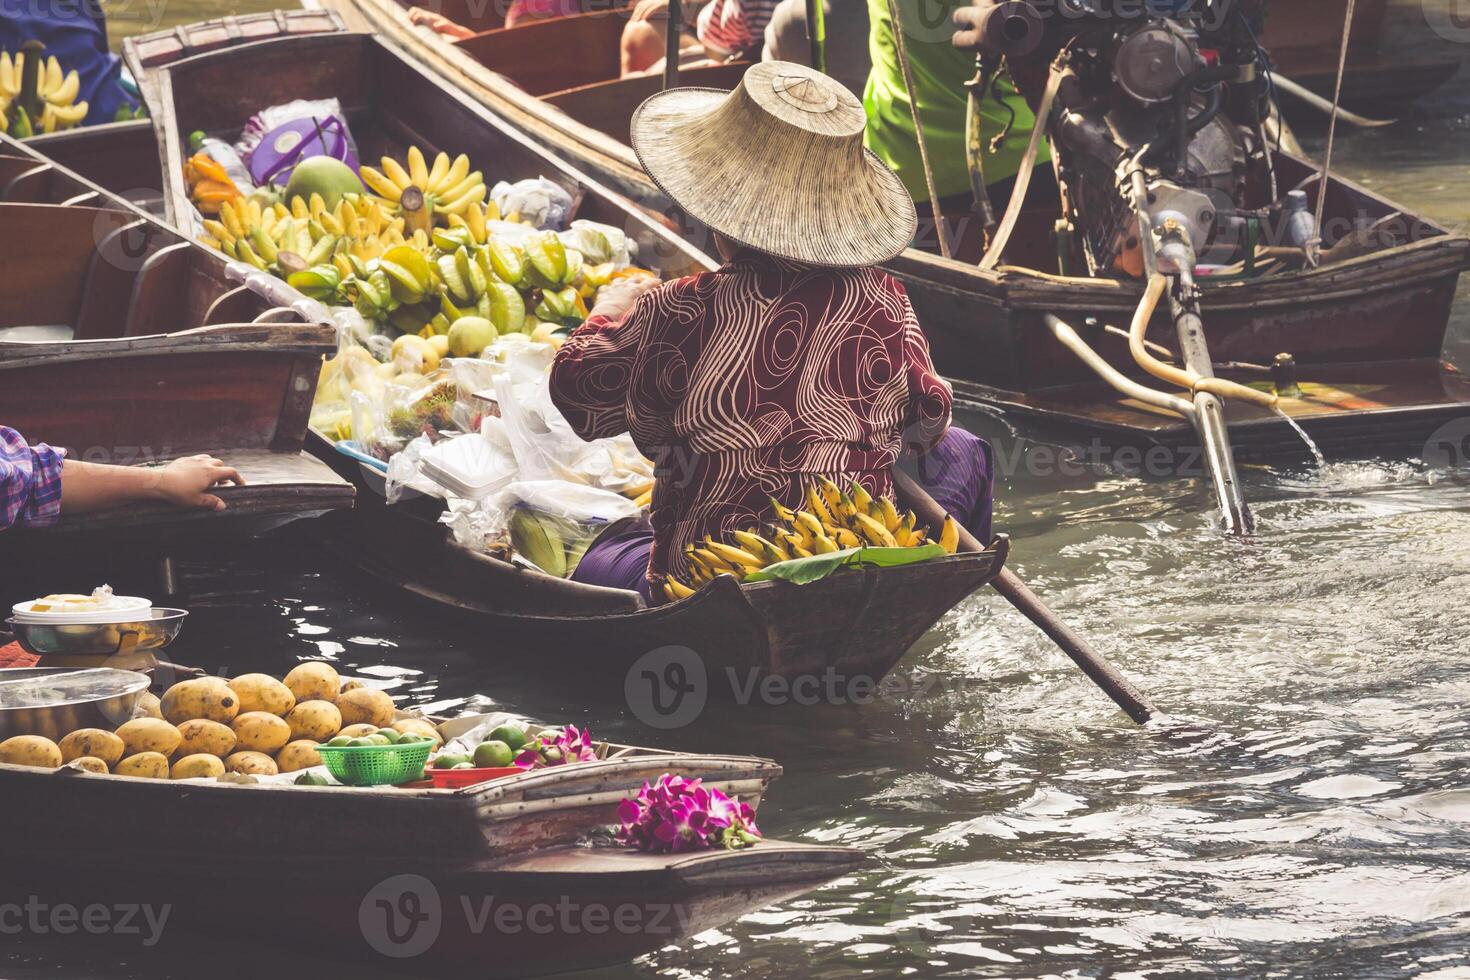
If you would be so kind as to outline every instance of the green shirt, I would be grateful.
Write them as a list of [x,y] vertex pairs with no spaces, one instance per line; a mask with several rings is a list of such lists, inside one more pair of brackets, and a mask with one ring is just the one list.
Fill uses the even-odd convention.
[[[968,0],[897,0],[904,26],[905,40],[937,194],[942,198],[971,192],[964,137],[968,105],[968,91],[965,85],[975,74],[975,56],[952,47],[951,11],[968,4]],[[867,0],[870,19],[870,48],[872,67],[863,97],[867,116],[866,146],[898,174],[916,201],[927,201],[928,196],[887,0]],[[1034,115],[1009,80],[1003,76],[994,90],[1016,113],[1014,125],[998,153],[987,153],[984,163],[985,180],[991,184],[1016,176],[1034,123]],[[1007,125],[1011,113],[988,94],[981,106],[982,131],[986,144]],[[1037,163],[1050,160],[1049,147],[1043,142]]]

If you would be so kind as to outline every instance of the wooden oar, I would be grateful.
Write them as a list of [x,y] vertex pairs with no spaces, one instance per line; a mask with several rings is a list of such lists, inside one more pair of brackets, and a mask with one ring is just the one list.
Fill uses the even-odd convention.
[[[1086,641],[1063,622],[1008,568],[1003,568],[991,585],[1048,636],[1075,664],[1137,723],[1144,724],[1161,715],[1158,709]],[[933,528],[941,527],[948,514],[912,477],[896,468],[892,472],[893,481],[899,496],[921,521]],[[961,551],[983,551],[986,547],[961,525],[959,529]]]

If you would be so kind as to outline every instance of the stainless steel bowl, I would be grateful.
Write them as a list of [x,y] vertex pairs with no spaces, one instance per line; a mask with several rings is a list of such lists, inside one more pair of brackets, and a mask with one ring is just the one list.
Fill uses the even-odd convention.
[[130,719],[142,694],[150,685],[149,677],[136,672],[110,669],[93,669],[85,672],[67,668],[33,668],[0,669],[0,682],[16,680],[56,678],[83,673],[93,675],[91,687],[98,692],[95,696],[71,697],[60,695],[51,701],[37,697],[40,703],[14,707],[0,707],[0,740],[19,735],[40,735],[55,741],[78,729],[92,727],[111,731]]
[[79,625],[53,625],[24,621],[18,618],[7,619],[6,623],[25,650],[41,656],[55,655],[72,656],[111,656],[121,653],[150,651],[164,648],[176,638],[187,615],[186,610],[154,608],[147,616],[131,622],[122,623]]

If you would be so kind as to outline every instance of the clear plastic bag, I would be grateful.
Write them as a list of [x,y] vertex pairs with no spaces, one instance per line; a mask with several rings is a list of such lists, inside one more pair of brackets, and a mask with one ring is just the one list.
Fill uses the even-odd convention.
[[591,544],[612,523],[635,516],[639,509],[627,498],[598,488],[555,480],[513,482],[496,498],[495,507],[506,514],[511,543],[517,555],[547,573],[562,578],[570,576]]
[[137,691],[147,686],[147,679],[138,673],[110,668],[91,668],[62,673],[47,673],[0,680],[0,709],[51,707],[100,700]]
[[423,455],[434,445],[428,436],[421,436],[412,440],[388,459],[384,493],[388,504],[397,504],[409,490],[428,496],[445,497],[446,492],[422,472]]
[[565,247],[581,252],[586,265],[599,265],[611,263],[616,270],[630,267],[637,252],[637,243],[632,241],[620,228],[583,219],[572,221],[570,229],[560,232],[558,236]]
[[588,442],[579,437],[552,402],[546,372],[531,358],[507,357],[507,371],[495,381],[495,398],[523,480],[556,480],[619,492],[646,485],[654,478],[652,464],[641,455],[628,434]]
[[489,197],[498,206],[500,214],[508,218],[514,214],[520,221],[533,223],[538,229],[560,230],[565,228],[573,205],[573,199],[565,188],[543,177],[520,180],[513,184],[503,181],[493,185]]

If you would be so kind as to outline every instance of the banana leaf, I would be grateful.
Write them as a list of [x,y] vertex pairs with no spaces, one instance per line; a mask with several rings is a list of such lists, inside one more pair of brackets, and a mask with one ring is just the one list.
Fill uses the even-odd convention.
[[933,542],[915,547],[868,547],[856,548],[775,563],[750,573],[743,580],[748,583],[772,580],[780,580],[802,585],[821,580],[842,568],[870,566],[891,567],[921,562],[948,554],[941,545]]

